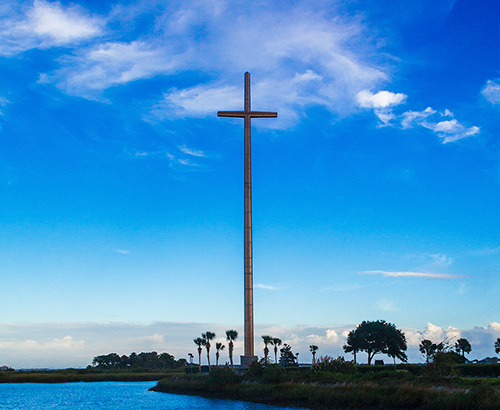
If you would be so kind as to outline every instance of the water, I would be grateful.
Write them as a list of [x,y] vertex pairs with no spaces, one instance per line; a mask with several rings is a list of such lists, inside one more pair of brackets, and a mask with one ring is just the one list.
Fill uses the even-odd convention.
[[84,383],[75,383],[48,384],[40,383],[0,384],[0,409],[20,409],[24,410],[57,409],[108,409],[112,410],[133,409],[164,410],[177,409],[256,410],[293,410],[290,408],[251,403],[239,401],[233,401],[203,398],[199,397],[147,391],[157,383],[155,382],[102,382]]

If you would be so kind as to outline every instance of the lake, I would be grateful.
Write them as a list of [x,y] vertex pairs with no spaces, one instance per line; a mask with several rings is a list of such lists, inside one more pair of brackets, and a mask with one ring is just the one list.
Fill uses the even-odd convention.
[[203,398],[199,397],[153,392],[147,390],[155,386],[157,382],[80,382],[78,383],[70,383],[52,384],[38,383],[0,384],[0,409],[21,409],[25,410],[34,409],[109,409],[113,410],[124,409],[146,409],[151,410],[184,409],[259,410],[283,410],[291,408],[236,401]]

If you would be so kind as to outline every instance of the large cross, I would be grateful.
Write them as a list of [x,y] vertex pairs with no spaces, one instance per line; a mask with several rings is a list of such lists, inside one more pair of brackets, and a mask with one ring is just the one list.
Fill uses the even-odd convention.
[[244,320],[244,356],[241,357],[241,363],[243,367],[247,367],[251,362],[257,359],[254,355],[254,331],[253,308],[253,268],[252,259],[253,255],[252,246],[252,196],[251,173],[251,118],[277,118],[277,112],[264,112],[251,110],[250,84],[250,73],[246,71],[245,76],[244,105],[244,111],[218,111],[218,117],[233,117],[244,118],[244,309],[245,313]]

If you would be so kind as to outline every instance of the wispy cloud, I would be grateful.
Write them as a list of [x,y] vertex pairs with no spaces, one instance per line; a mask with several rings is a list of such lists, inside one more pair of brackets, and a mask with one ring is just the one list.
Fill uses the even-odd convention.
[[[0,96],[0,107],[5,107],[11,102],[5,98]],[[4,114],[3,110],[0,109],[0,116],[3,116]]]
[[[106,30],[119,40],[89,43],[58,59],[60,68],[40,75],[40,83],[55,83],[64,93],[106,102],[103,92],[109,88],[160,75],[175,76],[188,70],[205,72],[220,80],[215,81],[205,78],[204,82],[176,89],[168,89],[151,110],[157,118],[200,117],[208,116],[221,109],[242,108],[241,77],[234,74],[248,70],[254,73],[253,92],[257,104],[264,109],[280,110],[279,120],[260,122],[266,127],[286,128],[293,125],[306,105],[323,106],[337,116],[349,114],[355,107],[354,97],[359,91],[373,87],[388,79],[380,57],[376,57],[377,44],[359,18],[340,13],[335,2],[320,11],[306,5],[296,3],[284,9],[261,2],[263,7],[256,6],[242,14],[241,9],[248,6],[242,0],[229,3],[218,1],[204,2],[174,3],[155,8],[147,7],[141,8],[135,3],[115,8],[109,18],[119,25],[123,31],[112,32],[110,27]],[[45,11],[36,13],[38,36],[51,37],[52,45],[100,35],[99,20],[88,16],[80,9],[45,3],[40,1]],[[147,13],[155,19],[150,32],[127,32],[127,23]],[[54,21],[59,31],[51,30],[50,21]],[[71,24],[77,15],[83,19]]]
[[397,272],[391,271],[373,270],[371,271],[362,271],[357,274],[366,275],[381,275],[385,277],[414,277],[436,279],[454,279],[466,277],[462,275],[456,275],[440,273],[435,273],[413,272]]
[[130,252],[129,250],[119,249],[114,250],[113,252],[126,255],[127,254],[131,253]]
[[195,168],[199,167],[199,164],[190,159],[184,158],[179,158],[172,154],[168,153],[166,153],[166,157],[168,158],[171,167],[176,167],[178,168],[180,166],[186,168]]
[[409,129],[419,126],[430,130],[438,136],[443,144],[449,143],[474,136],[480,133],[480,128],[476,126],[467,126],[455,119],[453,114],[449,109],[439,112],[430,107],[420,111],[416,111],[410,110],[397,115],[392,111],[394,107],[406,101],[406,95],[399,93],[395,94],[387,91],[381,91],[375,94],[367,91],[363,91],[357,95],[358,105],[363,108],[372,109],[384,125],[400,126],[403,129]]
[[257,283],[254,286],[255,288],[269,290],[273,291],[278,289],[280,288],[270,285],[268,285]]
[[445,144],[451,142],[453,142],[476,135],[480,133],[480,128],[476,126],[466,127],[455,119],[451,119],[434,123],[429,123],[425,122],[420,125],[431,130],[435,133],[442,139],[442,143]]
[[204,152],[200,150],[196,150],[189,148],[185,145],[183,145],[178,147],[178,149],[182,152],[188,155],[196,157],[205,157],[205,153]]
[[156,75],[170,73],[179,66],[179,57],[170,55],[167,49],[156,41],[138,40],[130,42],[108,42],[80,51],[74,56],[62,57],[60,61],[63,67],[48,75],[44,73],[40,78],[40,82],[46,83],[53,82],[62,90],[68,94],[91,99],[102,100],[101,91],[116,85],[126,84],[139,79],[150,78]]
[[103,18],[92,16],[79,6],[63,6],[58,2],[49,2],[42,0],[35,0],[32,6],[26,7],[21,6],[16,2],[9,2],[5,9],[6,15],[1,21],[0,38],[0,55],[9,56],[34,48],[46,48],[71,45],[99,36],[102,32],[105,22]]
[[377,308],[385,312],[393,312],[399,310],[396,306],[395,303],[387,300],[381,300],[377,302]]
[[499,246],[495,248],[487,249],[486,252],[488,254],[500,254],[500,246]]
[[42,45],[46,44],[50,46],[66,44],[97,36],[101,33],[102,20],[88,16],[81,8],[74,6],[63,8],[59,2],[50,3],[43,0],[35,0],[32,8],[28,11],[27,16],[26,29],[30,30],[42,39]]
[[484,97],[492,104],[500,104],[500,79],[497,79],[493,80],[488,80],[483,88],[481,92]]
[[476,135],[480,133],[480,128],[476,126],[472,126],[468,127],[463,124],[453,117],[453,113],[447,109],[443,112],[439,112],[428,106],[424,111],[409,111],[405,112],[399,117],[401,126],[404,129],[412,128],[416,126],[420,126],[430,130],[438,136],[443,144],[453,142]]

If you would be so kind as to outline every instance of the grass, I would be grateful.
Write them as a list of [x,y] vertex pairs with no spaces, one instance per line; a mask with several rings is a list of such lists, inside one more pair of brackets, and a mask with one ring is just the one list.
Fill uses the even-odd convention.
[[480,378],[450,378],[439,381],[416,376],[407,371],[392,371],[352,375],[332,374],[328,378],[325,371],[320,376],[320,381],[314,381],[313,372],[282,372],[283,378],[272,378],[273,382],[265,381],[265,375],[237,376],[228,369],[212,372],[210,376],[190,375],[179,376],[162,379],[153,390],[163,392],[242,400],[287,406],[295,406],[319,409],[344,408],[361,409],[439,409],[448,410],[473,409],[496,410],[500,408],[500,380]]
[[157,381],[163,378],[174,376],[183,370],[149,371],[107,370],[87,369],[66,369],[64,370],[42,371],[12,371],[0,372],[0,383],[55,383],[78,382],[122,381]]

